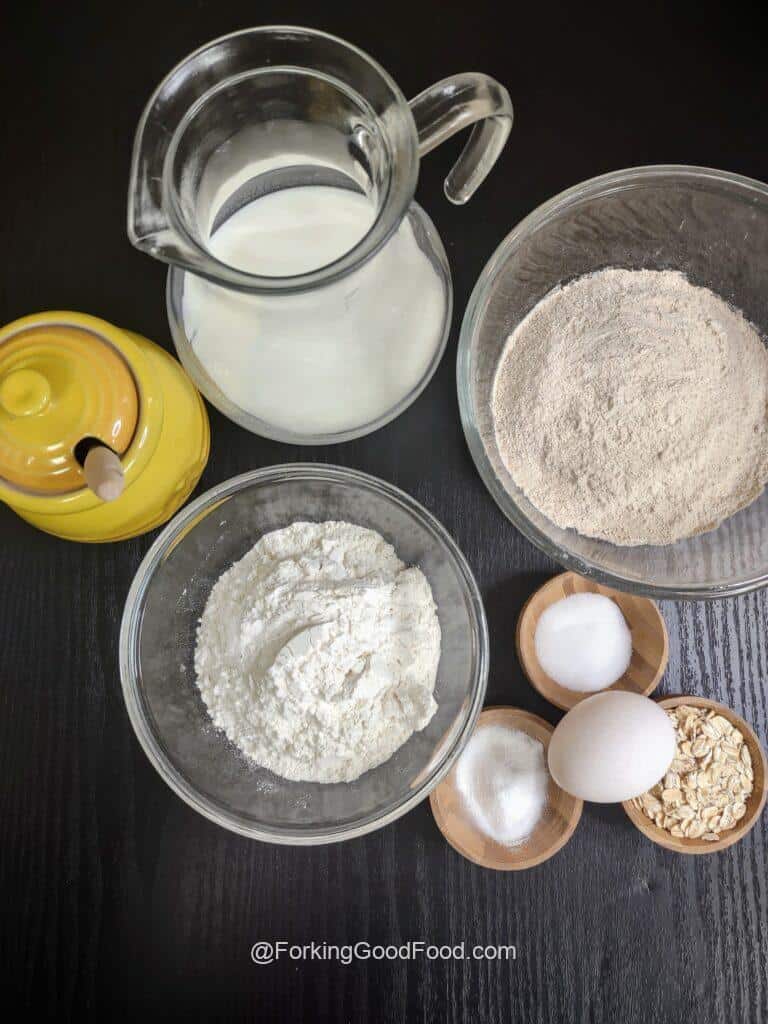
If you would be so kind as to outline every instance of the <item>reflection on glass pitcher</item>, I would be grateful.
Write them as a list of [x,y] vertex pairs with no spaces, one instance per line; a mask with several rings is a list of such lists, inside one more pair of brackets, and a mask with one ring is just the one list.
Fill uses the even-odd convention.
[[451,284],[445,253],[432,223],[413,201],[420,157],[460,129],[473,125],[469,140],[444,185],[447,197],[457,204],[468,200],[493,166],[510,132],[513,111],[506,89],[482,74],[462,74],[439,82],[408,103],[389,75],[361,50],[323,33],[299,28],[259,28],[235,33],[206,45],[178,65],[159,86],[143,114],[134,146],[127,227],[133,245],[172,265],[168,283],[169,317],[179,357],[204,394],[228,416],[257,433],[292,442],[325,443],[363,435],[390,420],[410,404],[426,385],[441,357],[450,324]]

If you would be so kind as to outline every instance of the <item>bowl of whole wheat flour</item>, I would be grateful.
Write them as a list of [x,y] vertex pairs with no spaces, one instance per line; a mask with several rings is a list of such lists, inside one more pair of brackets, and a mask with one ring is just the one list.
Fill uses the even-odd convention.
[[768,583],[768,296],[768,186],[719,170],[664,165],[615,172],[573,187],[537,209],[510,233],[488,263],[475,288],[464,319],[458,355],[458,384],[462,420],[468,444],[481,476],[504,513],[532,542],[570,569],[613,587],[662,598],[709,598],[746,592]]
[[189,504],[164,529],[140,565],[126,602],[120,637],[120,666],[124,697],[133,727],[149,759],[170,787],[196,810],[229,830],[274,843],[316,844],[356,837],[391,822],[424,799],[450,768],[473,729],[482,706],[488,674],[488,637],[481,597],[465,559],[443,527],[413,499],[389,484],[355,471],[330,466],[293,464],[254,471],[224,482]]

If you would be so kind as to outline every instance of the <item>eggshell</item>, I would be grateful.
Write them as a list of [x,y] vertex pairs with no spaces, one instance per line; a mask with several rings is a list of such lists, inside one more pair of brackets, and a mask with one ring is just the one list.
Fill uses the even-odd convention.
[[675,731],[665,711],[647,697],[627,692],[611,691],[592,696],[577,704],[559,723],[550,739],[548,759],[550,773],[557,784],[570,794],[588,801],[603,803],[621,802],[644,793],[662,778],[674,757],[676,746]]

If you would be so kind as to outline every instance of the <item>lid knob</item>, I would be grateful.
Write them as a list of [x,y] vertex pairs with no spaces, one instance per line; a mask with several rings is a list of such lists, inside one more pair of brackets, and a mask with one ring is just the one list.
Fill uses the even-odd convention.
[[42,373],[32,369],[18,369],[7,374],[0,382],[0,405],[9,416],[19,417],[37,414],[43,411],[48,405],[51,395],[50,383]]

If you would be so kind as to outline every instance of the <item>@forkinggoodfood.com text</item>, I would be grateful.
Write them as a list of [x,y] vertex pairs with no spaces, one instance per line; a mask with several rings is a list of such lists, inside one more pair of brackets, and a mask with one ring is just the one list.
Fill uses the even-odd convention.
[[349,944],[334,944],[323,942],[296,944],[284,940],[272,941],[258,941],[251,946],[250,957],[255,965],[268,965],[282,960],[299,961],[335,961],[347,966],[357,961],[403,961],[422,959],[430,961],[468,960],[488,960],[515,961],[517,957],[517,947],[511,944],[467,945],[463,941],[455,944],[434,944],[419,939],[397,944],[373,944],[364,940]]

